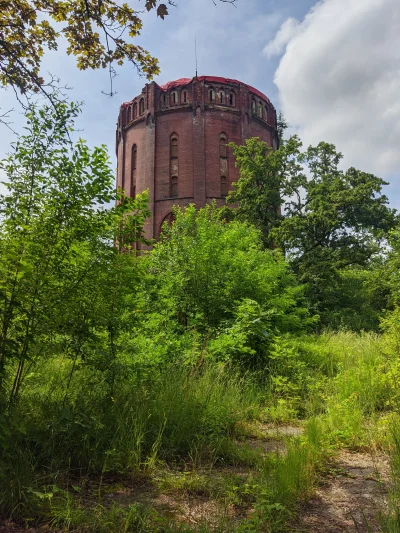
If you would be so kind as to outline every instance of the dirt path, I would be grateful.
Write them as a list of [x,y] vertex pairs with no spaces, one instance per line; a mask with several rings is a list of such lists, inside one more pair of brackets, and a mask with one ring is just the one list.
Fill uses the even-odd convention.
[[386,457],[382,455],[372,455],[365,453],[351,453],[347,451],[341,451],[334,464],[329,465],[323,483],[317,491],[316,496],[305,505],[299,521],[296,525],[296,531],[308,533],[337,533],[345,531],[349,533],[371,533],[381,531],[376,518],[380,510],[384,509],[386,505],[387,484],[389,477],[389,465]]
[[[377,519],[379,511],[385,510],[387,489],[390,477],[390,471],[387,457],[382,454],[354,453],[342,450],[334,461],[326,466],[320,485],[314,497],[304,505],[295,521],[288,530],[297,533],[376,533],[381,531]],[[166,516],[170,516],[180,523],[198,527],[203,522],[212,527],[223,518],[229,525],[219,530],[229,532],[235,520],[236,509],[231,505],[226,508],[209,493],[209,483],[214,483],[228,475],[244,478],[251,473],[244,468],[237,469],[231,466],[218,467],[214,465],[212,469],[197,470],[194,474],[194,484],[180,485],[179,480],[190,479],[191,473],[171,470],[168,474],[170,479],[169,486],[158,486],[152,483],[129,486],[115,481],[109,484],[113,489],[104,493],[104,505],[117,502],[122,506],[138,502],[151,503],[152,507]],[[285,455],[287,438],[300,436],[303,428],[295,426],[271,427],[267,425],[259,425],[253,435],[246,438],[245,443],[267,454],[278,452]],[[0,533],[54,533],[52,528],[44,526],[38,528],[24,529],[10,522],[0,522]],[[91,485],[86,487],[89,498]]]

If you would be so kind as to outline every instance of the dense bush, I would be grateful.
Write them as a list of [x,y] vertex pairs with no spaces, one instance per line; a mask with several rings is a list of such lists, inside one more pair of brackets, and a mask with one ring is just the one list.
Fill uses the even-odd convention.
[[235,221],[226,223],[214,205],[197,211],[193,205],[183,211],[175,210],[175,221],[171,227],[166,227],[161,240],[154,248],[147,260],[154,296],[149,305],[168,320],[173,320],[180,331],[195,330],[206,339],[211,338],[209,354],[221,361],[232,361],[253,368],[265,365],[269,347],[273,341],[274,336],[289,331],[300,331],[306,329],[310,321],[307,311],[302,301],[302,289],[297,283],[280,253],[263,249],[260,232],[248,224]]

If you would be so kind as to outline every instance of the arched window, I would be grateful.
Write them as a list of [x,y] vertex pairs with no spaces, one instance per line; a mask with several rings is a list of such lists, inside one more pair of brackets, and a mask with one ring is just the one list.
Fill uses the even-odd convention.
[[210,103],[214,103],[215,101],[215,92],[213,88],[210,88],[209,91],[209,101]]
[[134,103],[133,108],[133,119],[136,119],[137,117],[137,103]]
[[182,93],[182,103],[187,103],[188,99],[187,98],[187,92],[185,89]]
[[228,193],[228,187],[227,180],[226,176],[221,176],[221,182],[220,180],[221,188],[221,197],[226,197]]
[[170,212],[164,217],[160,226],[160,235],[163,229],[166,225],[170,226],[175,220],[175,218],[174,214]]
[[178,196],[178,178],[177,176],[173,176],[171,177],[170,186],[170,197],[173,198],[177,198]]
[[233,106],[234,104],[234,95],[235,94],[231,93],[229,95],[229,105]]
[[256,113],[256,103],[254,99],[252,99],[252,114],[255,115]]
[[171,136],[170,145],[170,158],[177,158],[178,156],[178,138],[176,134],[174,132]]
[[160,98],[161,105],[162,107],[166,106],[166,97],[165,93],[161,95],[161,100]]
[[178,95],[177,91],[173,91],[171,94],[171,104],[173,104],[174,105],[178,103]]
[[227,156],[227,145],[226,147],[227,142],[227,138],[225,133],[221,133],[220,138],[219,144],[220,148],[220,157],[226,158]]
[[132,171],[135,171],[137,166],[137,146],[135,143],[132,147]]
[[225,95],[222,89],[220,89],[219,94],[219,104],[224,104],[225,102]]
[[131,110],[132,112],[131,106],[129,106],[127,112],[127,123],[131,122]]
[[135,199],[136,191],[136,179],[137,157],[137,146],[135,143],[132,147],[131,162],[131,197]]
[[172,199],[178,197],[178,178],[179,172],[178,149],[178,137],[176,133],[172,133],[170,139],[170,188],[169,195]]
[[257,113],[258,117],[263,118],[263,106],[261,101],[259,101],[258,104],[257,109]]
[[142,115],[144,114],[145,108],[144,100],[143,97],[140,101],[139,106],[139,114]]
[[265,116],[264,118],[267,123],[268,121],[268,108],[269,107],[265,106]]

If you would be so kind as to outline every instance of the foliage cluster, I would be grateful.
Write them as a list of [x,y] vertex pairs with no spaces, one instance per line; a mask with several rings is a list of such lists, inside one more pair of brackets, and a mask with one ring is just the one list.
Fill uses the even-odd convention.
[[[45,50],[58,50],[60,40],[65,39],[67,46],[67,54],[75,56],[78,70],[108,68],[110,77],[110,94],[114,94],[112,82],[115,72],[114,65],[120,66],[127,60],[137,69],[139,74],[144,75],[150,80],[159,73],[158,60],[141,46],[135,43],[141,32],[143,25],[143,11],[155,11],[158,17],[164,19],[168,14],[168,6],[177,5],[171,0],[143,0],[143,10],[134,9],[131,5],[110,0],[21,0],[17,2],[5,0],[1,3],[0,24],[2,31],[0,43],[0,87],[12,86],[16,93],[43,92],[52,100],[48,85],[52,83],[42,77],[40,69]],[[223,2],[233,3],[237,0],[219,0]]]
[[207,352],[219,361],[240,363],[247,368],[262,368],[275,335],[290,331],[300,331],[306,328],[310,321],[307,311],[302,303],[302,289],[297,283],[280,253],[262,249],[259,231],[245,223],[233,222],[226,224],[216,207],[211,205],[197,212],[193,205],[182,211],[176,210],[174,224],[165,230],[161,240],[156,246],[148,259],[151,275],[151,283],[155,291],[156,298],[148,303],[151,308],[174,319],[180,330],[193,331],[203,335],[204,341],[210,340]]
[[323,142],[303,152],[301,142],[296,135],[286,140],[282,140],[279,149],[274,151],[257,138],[250,139],[242,146],[232,146],[241,177],[228,195],[228,202],[238,206],[229,216],[255,225],[262,233],[265,248],[282,248],[299,282],[305,284],[307,297],[313,310],[320,315],[321,325],[335,327],[346,325],[352,329],[378,329],[379,314],[387,301],[388,290],[383,280],[379,283],[378,278],[385,269],[378,270],[382,264],[390,233],[397,223],[396,211],[388,207],[388,199],[382,192],[382,187],[388,183],[373,175],[353,168],[343,171],[340,167],[342,156],[333,145]]
[[96,339],[102,338],[110,364],[115,352],[114,343],[120,319],[123,292],[129,290],[129,276],[121,283],[130,261],[126,255],[120,254],[114,244],[115,237],[122,242],[132,242],[141,237],[142,227],[148,212],[145,199],[122,199],[113,209],[101,208],[115,198],[113,179],[104,145],[91,151],[81,139],[74,143],[68,139],[79,107],[59,102],[55,110],[50,106],[40,109],[33,107],[27,115],[28,123],[26,135],[19,138],[11,155],[0,164],[9,181],[5,183],[8,192],[0,198],[0,389],[3,402],[8,392],[8,405],[13,403],[24,377],[37,359],[61,353],[88,360],[92,358],[91,352]]

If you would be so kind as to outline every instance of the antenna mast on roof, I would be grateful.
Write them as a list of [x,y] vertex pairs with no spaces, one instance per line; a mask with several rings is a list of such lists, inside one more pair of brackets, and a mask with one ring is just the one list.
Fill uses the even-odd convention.
[[195,56],[196,72],[196,79],[198,75],[197,55],[197,36],[195,36]]

